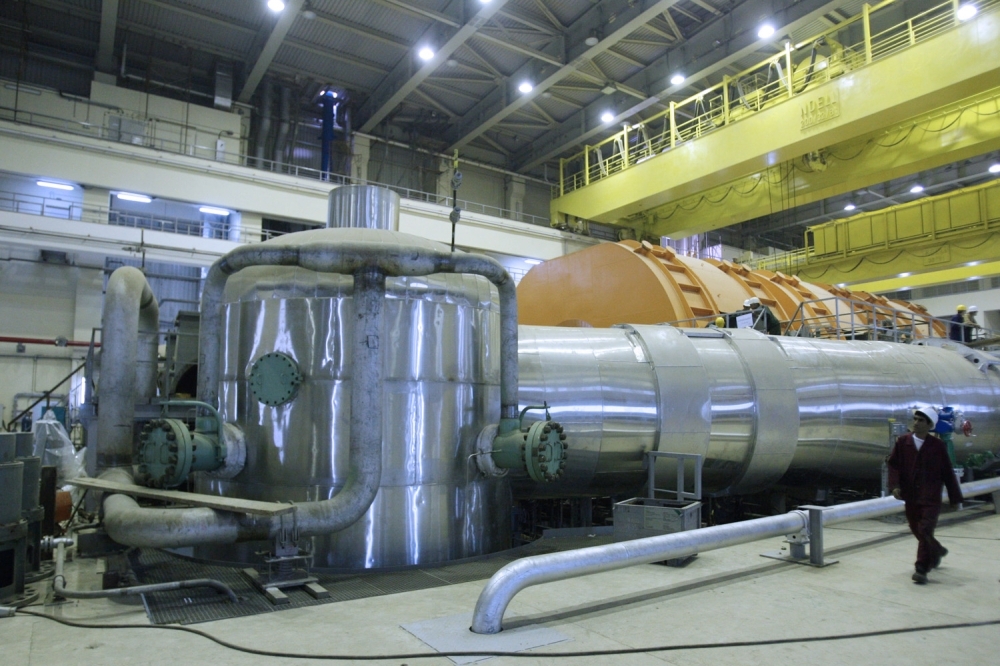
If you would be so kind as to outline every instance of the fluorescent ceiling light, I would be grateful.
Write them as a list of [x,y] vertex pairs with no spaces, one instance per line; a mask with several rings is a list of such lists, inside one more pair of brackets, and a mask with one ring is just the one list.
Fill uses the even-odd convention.
[[521,93],[527,94],[533,90],[533,86],[531,82],[527,81],[524,81],[519,84],[518,89]]
[[267,5],[270,10],[274,12],[279,12],[283,11],[285,7],[285,3],[281,0],[268,0]]
[[418,56],[421,60],[426,61],[432,60],[435,54],[431,48],[425,46],[421,48],[418,52]]
[[844,210],[847,211],[852,211],[856,209],[856,207],[853,203],[849,203],[845,206]]
[[680,85],[685,81],[685,77],[681,74],[677,73],[671,77],[670,82],[673,85]]
[[49,181],[40,180],[35,182],[37,186],[60,190],[71,191],[75,189],[74,186],[67,184],[53,182]]
[[116,198],[127,201],[142,203],[150,203],[152,200],[152,198],[144,195],[124,192],[121,192],[116,195]]
[[974,17],[978,11],[975,5],[969,4],[962,4],[957,11],[957,18],[961,21],[966,21]]
[[614,119],[614,114],[610,111],[605,111],[600,115],[600,120],[604,123],[611,123]]
[[760,39],[766,39],[772,36],[775,32],[775,28],[770,24],[763,24],[759,29],[757,34]]
[[917,194],[921,193],[924,191],[924,187],[921,185],[917,184],[910,188],[910,193]]
[[904,278],[909,277],[913,274],[909,272],[904,272],[897,275],[898,278]]
[[988,169],[989,173],[995,174],[1000,173],[1000,163],[996,163],[991,165]]
[[966,262],[966,266],[971,267],[976,266],[982,263],[981,261],[972,261],[967,263]]
[[531,265],[538,265],[542,263],[542,260],[524,258],[526,259],[523,259],[524,263]]
[[231,214],[231,211],[215,207],[207,206],[201,206],[199,209],[200,212],[207,214],[223,216],[227,216]]

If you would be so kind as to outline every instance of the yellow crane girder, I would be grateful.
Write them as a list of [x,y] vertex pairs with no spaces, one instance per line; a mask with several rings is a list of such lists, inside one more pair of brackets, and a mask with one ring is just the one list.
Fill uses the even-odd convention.
[[795,256],[801,263],[793,272],[804,280],[849,285],[853,288],[871,292],[889,291],[1000,274],[1000,178],[983,184],[811,227],[806,231],[806,249]]
[[[904,43],[889,55],[846,67],[824,83],[795,92],[795,77],[788,77],[788,97],[738,118],[727,97],[724,114],[712,123],[723,125],[682,143],[685,125],[670,118],[670,136],[661,153],[652,148],[643,156],[630,149],[629,129],[624,130],[615,161],[607,160],[608,172],[594,171],[589,149],[582,155],[587,166],[582,182],[569,192],[566,179],[561,179],[564,195],[552,200],[551,211],[554,224],[571,216],[608,223],[632,224],[634,216],[708,191],[750,174],[765,172],[772,167],[877,132],[993,89],[1000,80],[1000,12],[992,11],[907,47]],[[687,225],[656,225],[653,233],[672,227],[691,233],[701,230]],[[938,133],[939,148],[960,137]],[[823,196],[839,188],[832,182]],[[840,185],[841,193],[857,185]],[[981,145],[968,150],[986,151]]]

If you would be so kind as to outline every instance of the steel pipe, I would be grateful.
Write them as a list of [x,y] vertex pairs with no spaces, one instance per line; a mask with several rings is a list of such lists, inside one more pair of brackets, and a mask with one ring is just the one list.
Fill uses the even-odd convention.
[[[490,579],[479,596],[473,615],[471,630],[482,635],[501,632],[503,616],[509,604],[517,593],[530,586],[643,564],[688,556],[701,552],[797,532],[808,528],[808,511],[794,510],[786,514],[594,547],[523,558],[505,566]],[[830,507],[823,512],[823,525],[896,513],[904,509],[904,502],[888,497]],[[1000,491],[1000,478],[962,484],[963,496],[968,497]]]
[[102,340],[104,348],[114,351],[102,354],[102,365],[98,383],[98,396],[99,400],[97,466],[99,471],[116,467],[132,467],[134,405],[137,400],[147,400],[155,395],[156,388],[159,311],[157,302],[142,272],[132,267],[120,267],[109,278],[105,299]]

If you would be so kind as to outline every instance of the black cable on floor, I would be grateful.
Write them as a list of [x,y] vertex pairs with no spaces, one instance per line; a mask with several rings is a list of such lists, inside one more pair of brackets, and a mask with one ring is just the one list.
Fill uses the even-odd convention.
[[832,635],[718,643],[703,643],[571,652],[532,652],[476,651],[392,654],[376,655],[333,655],[292,653],[264,650],[234,644],[197,629],[176,625],[118,624],[102,624],[73,621],[19,608],[15,616],[26,615],[48,619],[70,627],[90,629],[149,629],[186,632],[205,638],[223,647],[253,655],[282,658],[325,660],[363,661],[417,659],[439,657],[460,657],[483,656],[499,657],[564,658],[622,655],[672,651],[761,646],[832,641],[931,631],[1000,625],[1000,620],[930,625],[905,628]]

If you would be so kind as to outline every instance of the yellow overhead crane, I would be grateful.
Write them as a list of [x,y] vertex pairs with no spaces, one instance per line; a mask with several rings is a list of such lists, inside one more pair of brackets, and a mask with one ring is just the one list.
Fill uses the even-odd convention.
[[[1000,39],[1000,0],[979,1],[977,15],[962,22],[957,13],[959,2],[946,2],[883,30],[872,31],[896,0],[887,0],[811,40],[787,48],[765,62],[692,97],[635,127],[630,127],[560,163],[560,194],[550,204],[553,224],[561,224],[573,217],[632,227],[647,235],[685,236],[710,230],[1000,148]],[[844,44],[836,39],[853,31],[864,35],[857,43]]]
[[755,268],[794,274],[805,280],[850,284],[852,289],[871,291],[892,291],[1000,274],[1000,177],[982,184],[809,227],[805,232],[805,249],[763,258],[753,263]]

